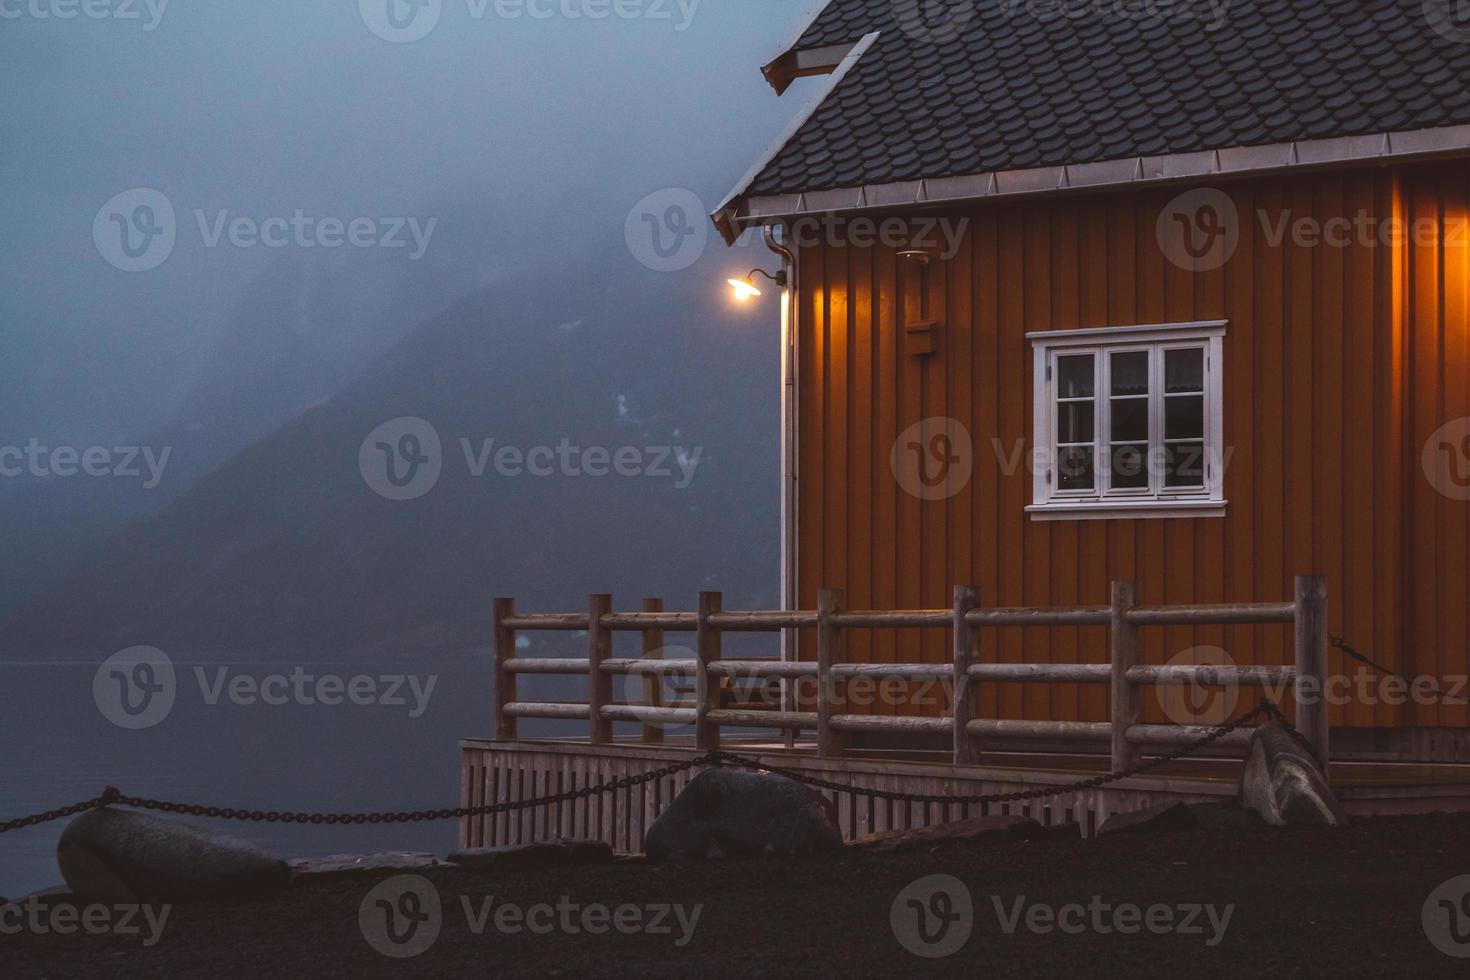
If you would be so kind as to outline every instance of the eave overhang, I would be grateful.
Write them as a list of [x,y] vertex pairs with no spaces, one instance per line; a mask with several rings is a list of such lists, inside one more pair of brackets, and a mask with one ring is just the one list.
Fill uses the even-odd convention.
[[1212,177],[1224,179],[1470,153],[1470,125],[1456,126],[1151,156],[1138,156],[1106,161],[939,177],[836,189],[750,197],[744,192],[785,143],[783,138],[711,217],[727,242],[732,244],[746,228],[813,215],[966,204],[987,200],[1147,186]]

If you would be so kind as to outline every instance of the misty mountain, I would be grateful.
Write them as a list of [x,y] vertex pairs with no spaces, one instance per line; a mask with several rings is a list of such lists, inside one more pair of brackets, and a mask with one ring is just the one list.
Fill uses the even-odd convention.
[[[165,423],[149,431],[104,439],[108,426],[97,425],[95,444],[109,450],[147,447],[164,465],[161,480],[152,485],[142,454],[132,462],[138,477],[67,478],[26,473],[2,481],[9,492],[0,511],[0,541],[6,542],[7,560],[0,568],[0,615],[55,584],[69,567],[129,522],[164,508],[206,473],[338,389],[407,331],[412,309],[422,306],[425,296],[444,295],[433,266],[413,267],[372,255],[347,263],[325,258],[299,255],[279,258],[268,271],[249,282],[233,302],[206,362],[197,372],[183,400]],[[29,440],[14,432],[8,445],[24,446]],[[59,445],[56,439],[38,438],[41,446]]]
[[[332,394],[213,469],[157,513],[146,516],[80,558],[62,583],[25,604],[0,630],[5,649],[105,653],[138,643],[205,654],[303,650],[343,654],[395,647],[456,649],[487,644],[490,598],[513,593],[529,607],[580,608],[588,591],[613,591],[628,604],[649,593],[690,608],[699,588],[724,588],[734,602],[776,602],[777,341],[768,309],[729,310],[710,301],[719,280],[711,273],[656,274],[626,263],[579,261],[477,291],[408,333]],[[370,487],[360,460],[370,432],[398,416],[423,419],[439,437],[441,474],[431,490],[416,499],[390,501]],[[237,380],[237,400],[301,389],[293,360],[310,344],[291,338],[274,344],[282,359],[261,358]],[[560,453],[554,475],[540,476],[509,464],[537,447]],[[622,449],[625,472],[655,470],[651,475],[593,475]],[[246,413],[259,419],[284,402],[277,396]],[[277,322],[294,301],[282,287]],[[567,278],[564,268],[609,270]]]

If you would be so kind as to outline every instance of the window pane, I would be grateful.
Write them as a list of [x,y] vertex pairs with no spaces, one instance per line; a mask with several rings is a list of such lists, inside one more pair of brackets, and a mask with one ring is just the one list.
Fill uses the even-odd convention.
[[1204,399],[1202,395],[1169,397],[1165,399],[1165,439],[1203,439],[1204,432],[1203,425]]
[[1057,487],[1061,490],[1092,490],[1095,484],[1094,450],[1092,446],[1064,448],[1058,451]]
[[1149,485],[1149,475],[1146,463],[1146,446],[1118,446],[1112,448],[1111,463],[1111,486],[1115,489],[1147,489]]
[[1165,486],[1172,488],[1201,487],[1204,485],[1204,448],[1202,443],[1184,443],[1167,447],[1165,457]]
[[1148,351],[1130,351],[1111,354],[1110,362],[1111,374],[1111,395],[1143,395],[1148,393]]
[[1093,354],[1069,356],[1058,357],[1057,398],[1089,398],[1095,396],[1095,375]]
[[1147,399],[1114,399],[1111,403],[1111,440],[1118,442],[1147,441],[1148,437],[1148,409],[1149,403]]
[[1057,442],[1061,444],[1074,443],[1092,443],[1095,437],[1094,418],[1095,406],[1093,402],[1072,402],[1059,404]]
[[1204,355],[1203,348],[1166,350],[1165,358],[1166,392],[1190,392],[1203,391]]

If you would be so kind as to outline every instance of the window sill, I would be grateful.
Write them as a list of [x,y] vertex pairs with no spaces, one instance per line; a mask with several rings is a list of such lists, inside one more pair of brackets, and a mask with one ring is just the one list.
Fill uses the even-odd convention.
[[1027,506],[1026,511],[1035,521],[1153,519],[1204,518],[1221,518],[1225,516],[1228,501],[1179,499],[1174,500],[1126,501],[1085,501],[1054,503]]

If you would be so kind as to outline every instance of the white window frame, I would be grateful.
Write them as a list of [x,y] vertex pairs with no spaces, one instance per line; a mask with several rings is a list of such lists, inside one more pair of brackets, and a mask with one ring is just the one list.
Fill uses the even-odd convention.
[[[1113,519],[1224,517],[1228,503],[1223,496],[1226,458],[1223,439],[1224,389],[1223,340],[1228,322],[1222,320],[1028,333],[1034,360],[1034,428],[1033,504],[1025,509],[1037,521]],[[1150,464],[1149,488],[1110,488],[1111,424],[1110,354],[1132,349],[1150,352],[1148,461],[1166,444],[1164,428],[1164,352],[1170,349],[1202,349],[1204,353],[1203,396],[1204,486],[1191,488],[1165,488],[1163,474]],[[1094,359],[1094,486],[1089,490],[1061,490],[1057,488],[1057,400],[1058,357],[1090,353]]]

